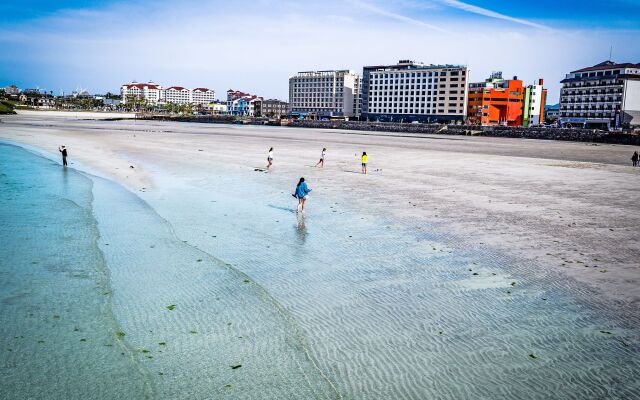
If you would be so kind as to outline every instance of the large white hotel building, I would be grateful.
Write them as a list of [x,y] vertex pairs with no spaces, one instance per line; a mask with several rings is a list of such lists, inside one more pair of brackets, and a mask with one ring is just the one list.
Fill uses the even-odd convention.
[[458,65],[429,65],[401,59],[396,65],[374,66],[367,66],[363,68],[362,84],[362,118],[368,120],[413,122],[440,122],[463,121],[466,117],[468,90],[468,67]]
[[561,81],[563,85],[560,95],[560,103],[559,120],[562,126],[612,128],[620,128],[623,124],[640,125],[640,64],[627,63],[619,64],[608,61],[593,66],[577,70],[567,74],[565,79]]
[[202,88],[189,89],[179,86],[172,86],[166,89],[159,85],[153,82],[145,83],[138,83],[134,82],[129,84],[125,84],[121,86],[122,103],[125,104],[129,101],[134,98],[142,100],[149,104],[169,103],[182,104],[207,105],[215,100],[215,93],[212,89]]
[[354,117],[359,116],[361,76],[349,70],[329,70],[327,71],[310,71],[300,72],[289,78],[289,99],[290,115],[296,116],[322,118],[343,117]]

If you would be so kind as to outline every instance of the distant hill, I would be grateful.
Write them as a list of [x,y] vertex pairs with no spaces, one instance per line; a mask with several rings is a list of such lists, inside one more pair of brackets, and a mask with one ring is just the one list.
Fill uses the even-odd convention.
[[547,105],[545,106],[545,110],[559,110],[560,108],[560,103],[552,105]]
[[12,102],[5,100],[0,100],[0,114],[17,114],[14,110],[14,105]]

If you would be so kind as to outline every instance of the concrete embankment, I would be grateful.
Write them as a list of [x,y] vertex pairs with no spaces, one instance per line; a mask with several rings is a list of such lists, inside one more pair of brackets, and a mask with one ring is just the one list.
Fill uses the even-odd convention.
[[295,121],[288,126],[327,129],[334,129],[416,134],[438,134],[484,136],[533,139],[609,143],[632,145],[640,145],[640,135],[616,133],[592,129],[531,128],[509,127],[485,127],[469,125],[410,124],[343,121]]
[[[435,134],[481,136],[532,139],[606,143],[633,145],[640,145],[640,135],[623,133],[611,133],[606,131],[593,129],[579,129],[575,128],[569,129],[554,128],[494,127],[484,127],[472,125],[411,124],[407,123],[394,123],[347,121],[314,121],[308,120],[302,121],[298,120],[287,123],[289,127],[348,130],[378,132],[410,134]],[[241,120],[231,116],[187,116],[177,117],[156,115],[137,117],[141,119],[187,122],[233,124],[266,125],[270,124],[279,125],[277,123],[256,119],[249,119]]]

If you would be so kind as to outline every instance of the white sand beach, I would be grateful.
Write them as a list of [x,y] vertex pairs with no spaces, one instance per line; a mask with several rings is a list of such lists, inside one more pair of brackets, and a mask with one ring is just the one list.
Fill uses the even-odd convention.
[[[36,147],[58,158],[58,145],[68,146],[70,166],[118,182],[149,204],[169,226],[178,239],[233,266],[262,288],[301,332],[307,355],[343,398],[403,398],[491,396],[501,390],[506,397],[528,396],[533,388],[580,391],[584,397],[598,397],[611,384],[617,394],[631,396],[639,392],[638,384],[617,384],[605,374],[616,364],[638,374],[631,360],[637,347],[640,265],[640,169],[629,166],[634,147],[585,143],[454,136],[397,137],[390,134],[273,127],[137,121],[101,121],[34,113],[1,118],[0,139]],[[296,219],[291,193],[300,177],[305,177],[312,191],[304,224]],[[274,167],[269,173],[263,172],[269,147],[274,147]],[[360,152],[369,154],[368,175],[360,174]],[[325,168],[314,168],[323,147],[327,148]],[[117,218],[120,204],[112,203],[110,212]],[[136,229],[122,222],[123,232]],[[553,395],[540,390],[540,399]],[[138,340],[132,331],[126,340]],[[197,283],[206,292],[206,281]]]
[[[629,146],[583,143],[492,138],[485,137],[431,136],[420,138],[396,137],[373,133],[306,129],[132,121],[101,122],[78,119],[75,114],[40,112],[23,112],[18,116],[4,117],[0,137],[38,147],[55,154],[58,145],[65,144],[70,150],[70,157],[135,191],[153,189],[154,175],[153,166],[179,171],[183,178],[190,174],[204,180],[220,165],[241,169],[264,166],[268,147],[275,146],[276,160],[272,173],[283,187],[294,185],[300,175],[319,187],[314,195],[329,198],[335,193],[352,193],[353,209],[377,211],[418,225],[425,220],[471,243],[482,243],[539,263],[546,268],[558,271],[595,289],[612,304],[624,304],[637,308],[640,301],[640,192],[640,169],[631,169],[629,160],[634,148]],[[369,153],[369,175],[358,175],[360,151]],[[309,168],[317,162],[322,147],[329,148],[325,169]],[[92,114],[89,118],[110,118],[110,114]]]

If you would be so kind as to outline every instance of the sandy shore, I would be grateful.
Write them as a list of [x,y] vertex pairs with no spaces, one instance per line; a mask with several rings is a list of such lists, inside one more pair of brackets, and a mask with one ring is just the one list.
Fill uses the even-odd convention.
[[[56,154],[58,145],[65,144],[69,149],[71,158],[138,193],[153,190],[158,171],[174,171],[173,178],[182,180],[187,187],[206,179],[219,167],[241,170],[264,166],[268,147],[275,147],[275,167],[271,173],[273,182],[289,191],[299,176],[307,177],[317,196],[325,198],[348,194],[352,202],[351,209],[391,218],[412,227],[429,226],[455,236],[462,246],[487,246],[538,266],[540,274],[553,271],[582,283],[597,293],[598,301],[635,319],[640,301],[639,279],[640,275],[640,168],[631,168],[629,159],[635,148],[624,146],[492,138],[434,136],[415,138],[379,134],[291,128],[190,124],[144,121],[90,121],[80,117],[42,112],[23,112],[16,116],[3,117],[0,126],[0,138],[31,145]],[[364,150],[369,154],[369,176],[359,174],[359,153]],[[325,169],[313,168],[323,147],[328,148]]]
[[16,113],[24,118],[62,119],[67,120],[98,119],[122,118],[135,119],[135,113],[129,112],[111,112],[79,111],[71,111],[49,110],[44,109],[42,110],[16,110]]

